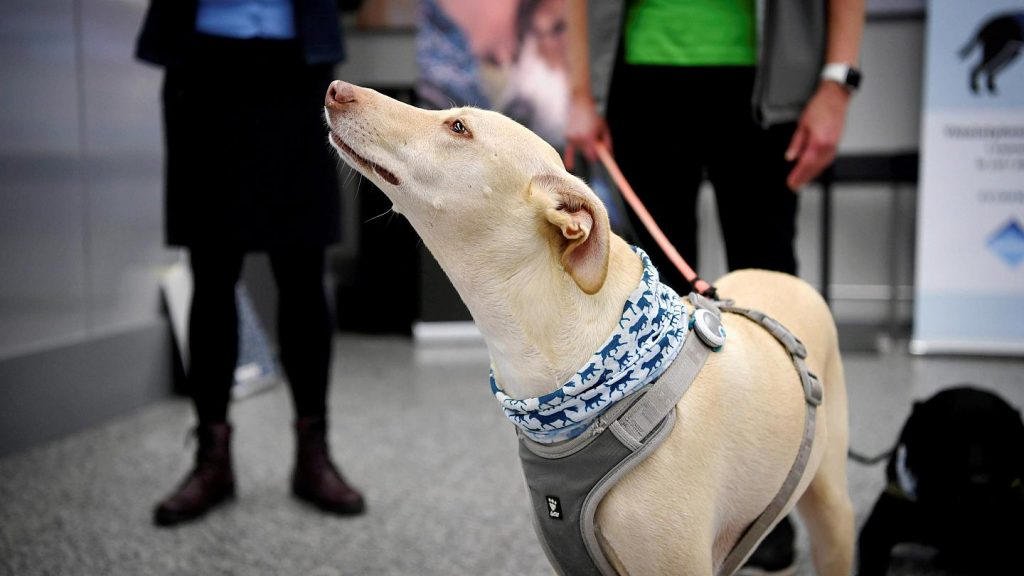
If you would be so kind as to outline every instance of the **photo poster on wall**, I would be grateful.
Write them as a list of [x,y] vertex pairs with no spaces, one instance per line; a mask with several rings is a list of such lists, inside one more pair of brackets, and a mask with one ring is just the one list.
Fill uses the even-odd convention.
[[[419,0],[419,25],[417,29],[417,54],[418,76],[416,90],[419,106],[434,109],[469,106],[497,111],[528,127],[562,153],[564,149],[569,100],[567,0]],[[611,190],[607,176],[597,165],[579,173],[605,203],[614,229],[620,230],[624,222],[621,201]]]
[[928,5],[925,83],[922,128],[921,180],[919,193],[914,322],[911,351],[917,353],[947,353],[1024,355],[1024,57],[1024,2],[1009,0],[932,0]]

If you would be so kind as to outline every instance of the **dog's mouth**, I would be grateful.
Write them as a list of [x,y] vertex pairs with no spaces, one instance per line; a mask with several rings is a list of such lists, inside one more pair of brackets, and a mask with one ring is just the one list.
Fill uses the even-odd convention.
[[401,183],[400,179],[392,172],[380,165],[365,158],[357,153],[348,145],[343,141],[332,131],[329,136],[333,144],[365,169],[372,171],[389,183],[398,187]]

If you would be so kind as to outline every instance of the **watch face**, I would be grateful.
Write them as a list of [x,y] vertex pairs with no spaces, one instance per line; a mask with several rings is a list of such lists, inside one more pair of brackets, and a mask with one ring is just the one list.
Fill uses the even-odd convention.
[[845,83],[854,89],[859,88],[861,82],[862,76],[858,69],[850,67],[847,73],[846,79]]

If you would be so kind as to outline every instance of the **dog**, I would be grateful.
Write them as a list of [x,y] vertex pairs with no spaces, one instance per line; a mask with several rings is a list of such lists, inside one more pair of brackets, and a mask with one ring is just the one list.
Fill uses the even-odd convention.
[[[494,378],[510,398],[531,398],[555,391],[604,344],[620,320],[624,304],[645,273],[638,253],[611,231],[605,207],[584,182],[568,173],[555,149],[525,127],[496,112],[466,107],[428,112],[365,88],[334,80],[326,93],[325,111],[330,143],[343,160],[379,187],[414,227],[466,304],[487,344]],[[601,550],[620,574],[715,574],[748,526],[765,510],[785,480],[802,441],[805,399],[790,356],[768,332],[740,315],[724,314],[727,343],[711,357],[676,408],[677,423],[654,453],[624,476],[602,499],[595,515]],[[806,365],[824,381],[824,398],[806,470],[775,523],[795,505],[809,530],[815,567],[821,575],[850,574],[855,526],[846,483],[847,423],[845,386],[835,327],[826,304],[812,287],[795,277],[775,272],[748,270],[730,273],[717,282],[718,290],[741,306],[761,310],[788,327],[807,346]]]
[[1024,563],[1017,547],[1024,539],[1024,528],[1018,520],[1024,516],[1024,425],[1020,412],[995,393],[968,383],[951,387],[915,404],[900,433],[897,445],[889,457],[886,470],[887,486],[879,496],[860,533],[858,555],[859,575],[864,576],[884,576],[888,571],[892,549],[900,543],[920,543],[934,548],[938,553],[936,563],[957,573],[995,574],[1024,573]]

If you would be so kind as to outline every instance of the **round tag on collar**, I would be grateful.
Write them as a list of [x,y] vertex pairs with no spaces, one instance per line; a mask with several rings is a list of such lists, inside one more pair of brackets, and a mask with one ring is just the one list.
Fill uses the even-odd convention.
[[694,314],[694,330],[699,338],[706,344],[713,349],[717,349],[724,345],[726,336],[725,331],[718,316],[705,309],[699,309]]

